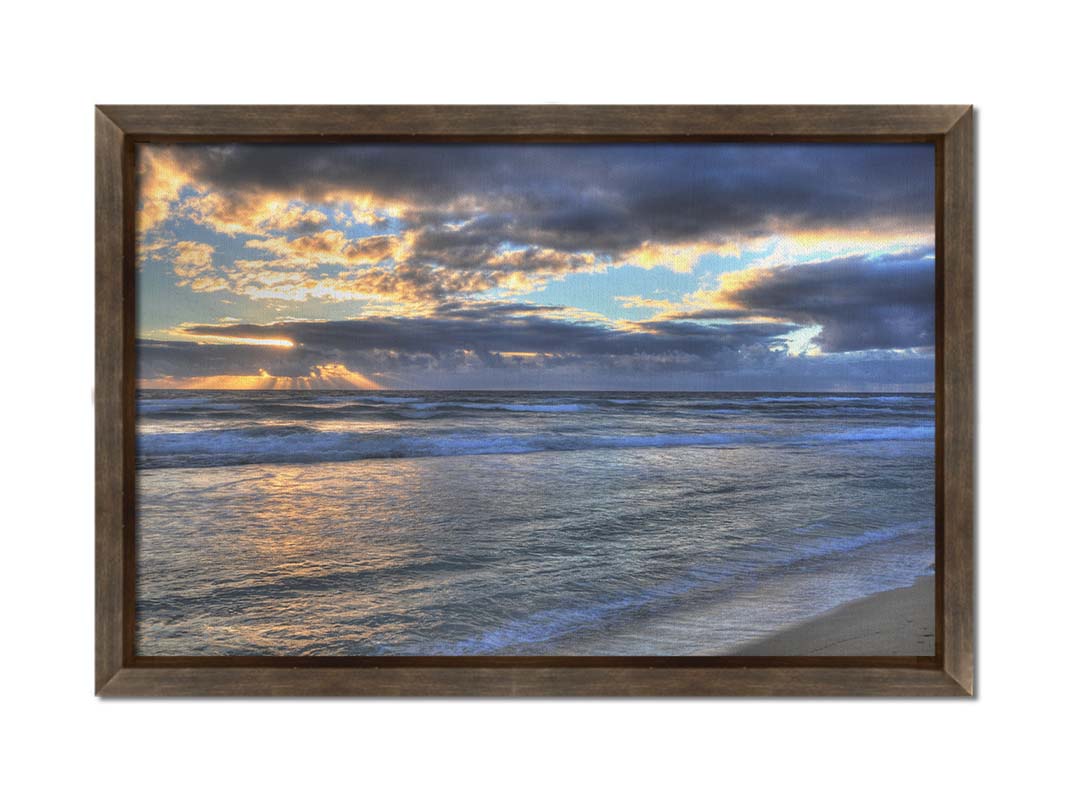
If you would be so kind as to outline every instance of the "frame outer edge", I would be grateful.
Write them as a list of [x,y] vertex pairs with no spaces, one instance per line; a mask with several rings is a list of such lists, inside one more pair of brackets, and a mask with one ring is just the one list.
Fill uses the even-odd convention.
[[464,668],[432,667],[352,669],[348,668],[123,668],[101,693],[109,697],[269,697],[273,696],[454,697],[636,697],[640,696],[683,697],[740,696],[763,697],[957,697],[966,694],[962,687],[948,674],[937,669],[766,667],[648,669],[640,667],[610,668]]
[[945,485],[944,670],[969,696],[974,694],[974,602],[974,442],[975,438],[974,261],[974,171],[973,110],[969,106],[945,136],[945,292],[944,303],[945,325]]
[[122,162],[125,134],[100,108],[95,110],[95,322],[96,340],[94,402],[96,447],[95,458],[95,556],[96,570],[95,593],[95,688],[99,695],[121,669],[123,653],[123,486],[124,482],[123,445],[123,257],[124,234],[122,225],[115,222],[123,219],[123,185]]
[[[97,106],[96,111],[96,363],[95,367],[96,481],[95,685],[99,696],[638,696],[966,696],[974,693],[974,437],[973,112],[970,106],[646,106],[642,107],[392,106],[334,107],[300,106]],[[134,180],[124,166],[133,141],[153,137],[341,135],[362,131],[370,135],[485,135],[666,136],[819,135],[830,127],[840,136],[943,136],[944,149],[945,331],[953,346],[945,348],[945,515],[944,660],[942,669],[830,668],[514,669],[468,668],[335,669],[227,668],[137,668],[125,666],[124,635],[132,635],[123,616],[125,561],[126,508],[132,483],[125,482],[124,444],[133,431],[123,395],[134,374],[133,352],[127,352],[127,272],[132,270],[133,233],[124,226]]]
[[507,105],[368,105],[364,106],[220,105],[214,106],[112,105],[99,107],[129,136],[145,140],[208,136],[219,140],[227,137],[346,136],[353,135],[394,137],[439,136],[613,137],[702,136],[844,136],[942,134],[949,130],[969,107],[958,105],[818,105],[776,106],[751,105],[711,106],[646,105],[642,106],[594,105],[511,106]]

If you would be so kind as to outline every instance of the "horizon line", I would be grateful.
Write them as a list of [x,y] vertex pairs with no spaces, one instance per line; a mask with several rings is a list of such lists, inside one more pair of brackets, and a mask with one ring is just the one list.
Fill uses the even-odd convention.
[[497,388],[490,389],[478,388],[467,389],[400,387],[365,389],[352,387],[290,388],[246,388],[212,389],[143,387],[138,386],[135,391],[180,392],[349,392],[353,393],[438,392],[563,393],[622,393],[667,394],[727,393],[736,394],[910,394],[936,394],[936,388],[925,390],[855,390],[842,388],[821,390],[799,389],[779,389],[771,390],[737,389],[574,389],[563,388],[549,389]]

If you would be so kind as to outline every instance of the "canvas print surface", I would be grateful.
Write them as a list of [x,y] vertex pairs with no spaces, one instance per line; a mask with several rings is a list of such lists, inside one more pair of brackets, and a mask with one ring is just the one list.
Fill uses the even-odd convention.
[[934,651],[935,343],[934,150],[925,144],[360,144],[147,144],[138,146],[137,270],[136,649],[139,655],[932,655]]

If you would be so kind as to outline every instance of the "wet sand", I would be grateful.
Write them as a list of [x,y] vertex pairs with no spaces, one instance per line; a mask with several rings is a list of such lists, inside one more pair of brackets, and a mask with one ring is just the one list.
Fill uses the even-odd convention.
[[935,610],[935,585],[933,576],[919,578],[913,586],[879,593],[857,601],[843,605],[813,619],[742,648],[737,654],[756,656],[901,656],[934,655]]

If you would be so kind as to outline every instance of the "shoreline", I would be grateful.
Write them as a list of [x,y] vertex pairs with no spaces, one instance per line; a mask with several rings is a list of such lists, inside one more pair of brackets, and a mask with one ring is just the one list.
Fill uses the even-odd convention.
[[740,648],[731,655],[755,656],[934,656],[935,606],[935,587],[934,576],[919,577],[912,586],[884,591],[834,608],[820,615]]

